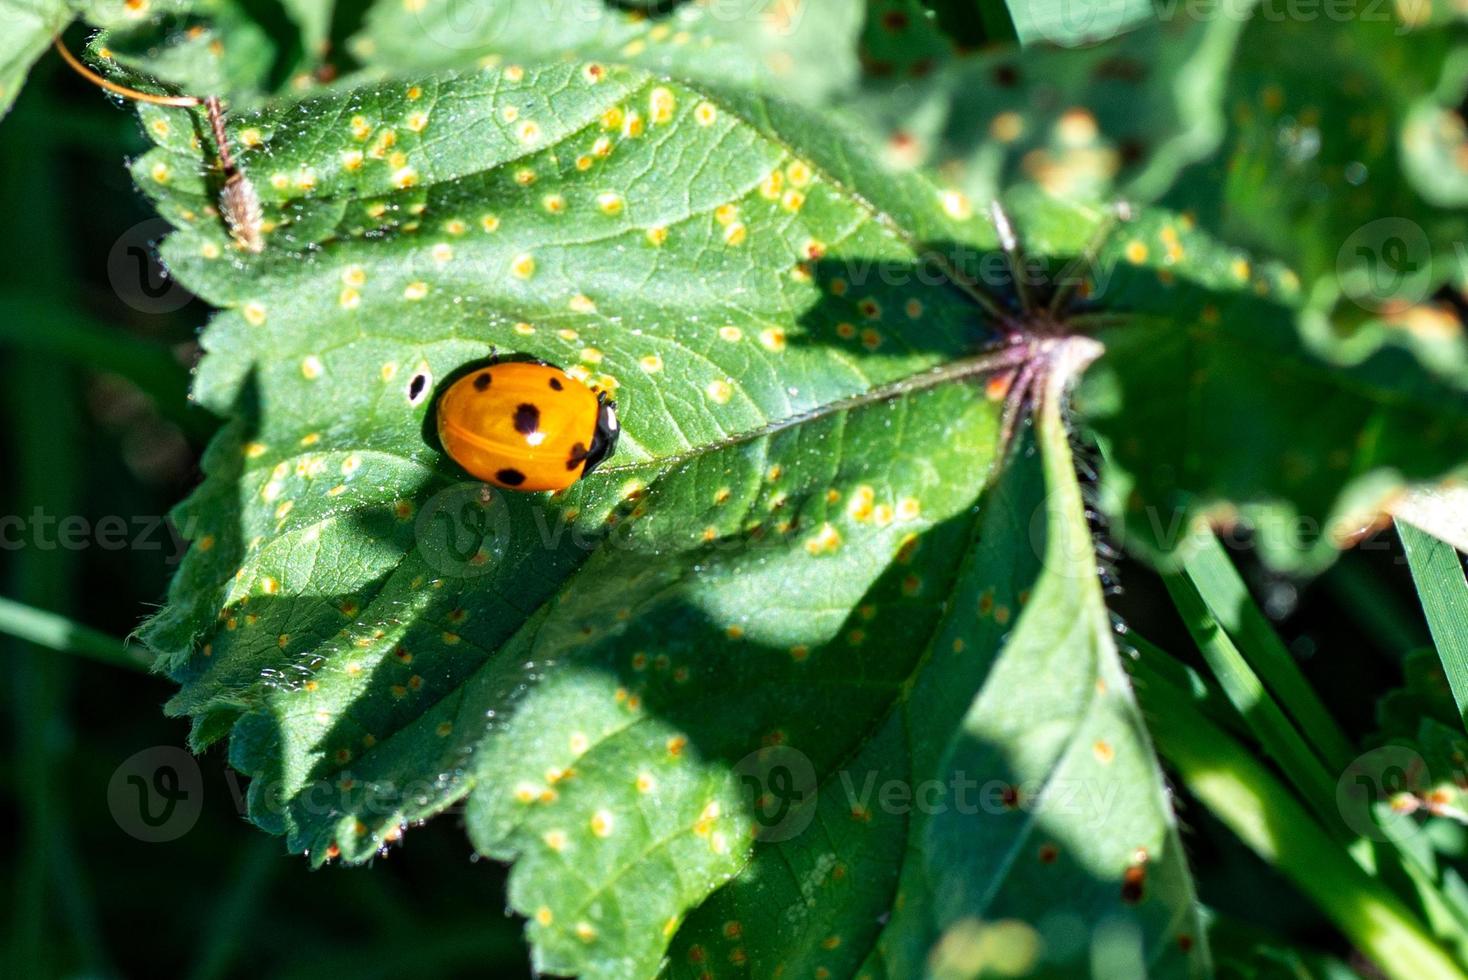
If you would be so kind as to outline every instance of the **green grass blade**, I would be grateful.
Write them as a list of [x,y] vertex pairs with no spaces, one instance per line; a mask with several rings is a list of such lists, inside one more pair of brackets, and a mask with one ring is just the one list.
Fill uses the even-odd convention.
[[50,650],[82,656],[104,663],[146,673],[151,659],[141,645],[129,648],[119,639],[78,624],[63,616],[46,611],[0,596],[0,632]]
[[1412,524],[1403,521],[1396,524],[1405,549],[1410,569],[1440,658],[1460,714],[1468,725],[1468,582],[1465,578],[1461,557],[1453,547]]
[[1247,735],[1248,730],[1243,720],[1230,702],[1199,673],[1136,632],[1127,629],[1119,635],[1118,643],[1132,655],[1124,659],[1128,672],[1136,685],[1150,683],[1155,679],[1185,694],[1195,709],[1207,714],[1210,719],[1234,735]]
[[1191,792],[1256,853],[1285,876],[1388,976],[1398,980],[1464,978],[1464,971],[1432,940],[1425,927],[1385,886],[1362,870],[1280,781],[1254,758],[1252,752],[1193,709],[1186,693],[1157,676],[1136,688],[1157,746]]
[[1226,696],[1268,753],[1291,779],[1301,794],[1318,816],[1335,826],[1337,818],[1334,796],[1335,781],[1331,778],[1322,761],[1307,744],[1214,615],[1192,579],[1185,573],[1164,574],[1164,582],[1186,626]]
[[1257,606],[1227,551],[1214,535],[1208,534],[1184,565],[1184,571],[1210,612],[1307,740],[1331,770],[1340,772],[1356,754],[1352,746],[1300,670],[1296,662],[1262,610]]
[[[1128,630],[1121,641],[1136,654],[1124,661],[1141,700],[1146,701],[1146,695],[1162,697],[1152,689],[1161,689],[1169,697],[1178,698],[1232,738],[1246,738],[1249,734],[1246,725],[1216,686],[1138,633]],[[1423,863],[1420,855],[1413,848],[1359,839],[1345,849],[1354,862],[1373,877],[1391,879],[1391,868],[1407,879],[1435,938],[1454,949],[1468,949],[1468,923],[1443,899],[1434,870]]]

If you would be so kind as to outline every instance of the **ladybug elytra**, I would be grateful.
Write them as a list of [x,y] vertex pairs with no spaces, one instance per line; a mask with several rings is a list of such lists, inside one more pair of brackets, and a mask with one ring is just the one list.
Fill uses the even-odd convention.
[[564,489],[590,472],[613,453],[620,431],[614,405],[603,392],[595,392],[559,368],[541,363],[503,362],[481,368],[452,383],[437,403],[437,431],[444,449],[467,473],[497,486],[525,492]]

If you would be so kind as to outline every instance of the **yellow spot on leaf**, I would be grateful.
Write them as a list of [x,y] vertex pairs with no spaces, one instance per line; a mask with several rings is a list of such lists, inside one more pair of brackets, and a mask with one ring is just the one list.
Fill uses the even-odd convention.
[[805,542],[805,547],[809,554],[816,555],[833,552],[839,549],[842,542],[841,535],[829,522],[822,524],[818,532]]
[[958,220],[965,220],[972,216],[972,206],[967,196],[960,192],[952,190],[942,191],[941,201],[944,211],[951,217]]
[[652,90],[649,96],[649,115],[652,122],[657,125],[665,124],[671,121],[676,107],[676,100],[671,90],[664,87],[657,87]]

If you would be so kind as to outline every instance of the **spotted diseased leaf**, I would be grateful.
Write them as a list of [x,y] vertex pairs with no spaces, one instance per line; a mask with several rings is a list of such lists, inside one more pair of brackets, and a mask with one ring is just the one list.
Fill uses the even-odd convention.
[[[781,893],[782,913],[763,912],[760,954],[791,939],[768,926],[791,914],[848,964],[883,957],[918,963],[944,931],[990,909],[1027,917],[1043,904],[1114,911],[1161,977],[1201,972],[1206,954],[1178,952],[1193,906],[1165,802],[1085,564],[1057,571],[1049,544],[1031,558],[1032,513],[1042,505],[1045,542],[1079,519],[1058,421],[1046,421],[1043,480],[1029,462],[998,475],[1003,389],[993,385],[994,304],[970,287],[948,244],[993,249],[993,230],[925,179],[888,176],[811,113],[606,64],[570,63],[405,78],[232,118],[231,141],[263,199],[263,253],[238,250],[211,209],[213,186],[185,110],[145,109],[157,147],[134,164],[135,178],[177,229],[162,250],[172,272],[222,310],[206,331],[195,396],[232,420],[207,453],[204,484],[174,515],[194,543],[145,638],[181,687],[169,710],[194,717],[196,746],[229,736],[232,763],[250,776],[250,817],[318,860],[364,861],[417,822],[459,801],[479,852],[514,862],[509,901],[527,917],[539,970],[612,977],[653,975],[673,942],[684,964],[712,914],[693,912],[728,882],[779,853],[756,844],[763,802],[745,789],[770,773],[770,751],[792,753],[819,786],[820,822],[789,845],[812,863],[811,894]],[[616,457],[570,490],[551,496],[500,492],[466,479],[432,438],[433,397],[462,369],[495,353],[543,358],[616,395],[623,436]],[[1122,835],[1094,841],[1064,808],[936,819],[920,831],[964,861],[945,881],[904,857],[917,839],[874,803],[856,815],[837,790],[843,774],[901,779],[968,770],[1045,794],[1051,777],[1124,787]],[[1036,711],[1019,725],[1017,675],[1026,656],[1046,656],[1064,683],[1025,695]],[[894,911],[899,858],[915,907],[882,933],[874,918]],[[1079,954],[1039,929],[1043,962],[1065,965]],[[988,864],[991,844],[1027,856],[1017,869]],[[1144,847],[1153,885],[1129,886]],[[1062,895],[1038,891],[1048,870],[1068,883]],[[1029,858],[1053,837],[1054,868]],[[921,698],[924,729],[903,730]]]
[[[301,0],[287,5],[290,18],[280,17],[278,24],[263,9],[227,0],[146,0],[140,3],[121,0],[104,0],[87,8],[87,22],[102,28],[86,46],[88,61],[106,78],[129,87],[156,94],[220,97],[230,109],[255,104],[277,88],[277,64],[299,63],[284,90],[302,95],[316,85],[315,78],[306,71],[319,57],[331,9],[316,0]],[[293,20],[300,33],[289,30]]]
[[170,95],[218,96],[233,106],[255,102],[270,88],[270,72],[277,53],[276,42],[234,0],[161,0],[150,3],[125,3],[121,0],[107,0],[88,8],[87,21],[103,28],[87,45],[88,60],[101,74],[126,87]]
[[856,37],[861,25],[861,4],[826,0],[739,0],[671,5],[672,11],[660,16],[599,2],[455,4],[449,0],[390,0],[373,5],[365,29],[349,43],[352,51],[371,70],[396,72],[419,71],[507,61],[524,65],[562,60],[569,56],[626,63],[659,73],[715,85],[774,93],[788,101],[819,104],[849,88],[857,80]]
[[[987,200],[1018,184],[1035,184],[1066,199],[1104,200],[1119,192],[1136,201],[1154,198],[1166,190],[1182,168],[1215,149],[1223,128],[1219,95],[1243,20],[1232,0],[1215,19],[1178,18],[1146,23],[1129,33],[1078,51],[1044,47],[1015,50],[996,48],[972,54],[924,55],[920,80],[885,86],[879,78],[868,84],[859,109],[883,133],[885,159],[896,168],[929,165],[978,200]],[[891,22],[893,39],[915,33],[905,16]]]
[[[1410,483],[1431,483],[1460,472],[1468,461],[1468,389],[1463,386],[1461,345],[1448,371],[1423,362],[1416,348],[1392,336],[1353,350],[1308,316],[1298,277],[1287,267],[1220,244],[1184,215],[1148,208],[1110,233],[1088,266],[1094,269],[1088,318],[1106,351],[1084,379],[1076,401],[1079,418],[1107,447],[1100,492],[1115,534],[1138,553],[1167,565],[1189,549],[1193,534],[1207,523],[1252,527],[1264,559],[1279,568],[1317,570],[1373,526]],[[1033,194],[1014,197],[1032,253],[1048,256],[1078,256],[1105,220],[1099,215]]]
[[0,119],[6,114],[15,100],[33,64],[49,46],[53,37],[64,29],[73,16],[70,6],[63,0],[5,0],[0,5]]
[[[1150,747],[1120,663],[1102,596],[1059,404],[1059,384],[1049,392],[1038,427],[982,493],[975,512],[922,540],[914,564],[926,565],[921,592],[938,600],[926,615],[908,617],[909,644],[922,650],[889,716],[835,773],[819,772],[820,788],[770,842],[760,844],[738,878],[693,915],[674,943],[673,976],[699,976],[712,964],[734,963],[746,975],[943,976],[942,963],[967,964],[952,975],[973,976],[1006,964],[1006,975],[1074,976],[1086,970],[1091,944],[1066,937],[1071,913],[1101,932],[1118,927],[1133,931],[1125,962],[1157,976],[1205,976],[1209,968],[1186,865]],[[988,949],[975,933],[980,923],[1008,923],[1006,940]],[[935,546],[951,557],[937,582],[924,558]],[[779,788],[777,762],[762,789],[772,796]]]
[[[1468,221],[1462,206],[1467,163],[1460,103],[1468,88],[1468,49],[1456,28],[1427,26],[1413,30],[1383,9],[1378,16],[1276,20],[1259,11],[1247,23],[1224,97],[1229,126],[1219,155],[1187,174],[1166,201],[1237,244],[1267,250],[1292,266],[1311,290],[1321,283],[1323,301],[1339,290],[1349,301],[1337,315],[1343,328],[1362,318],[1362,311],[1422,302],[1445,281],[1460,280]],[[1421,10],[1422,4],[1402,4],[1398,11]]]
[[859,44],[863,70],[868,77],[878,79],[920,79],[928,75],[939,65],[956,56],[956,44],[922,0],[870,0]]

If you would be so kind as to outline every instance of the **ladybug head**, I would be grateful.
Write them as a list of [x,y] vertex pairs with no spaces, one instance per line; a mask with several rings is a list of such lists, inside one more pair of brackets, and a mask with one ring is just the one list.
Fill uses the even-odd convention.
[[614,454],[616,444],[620,434],[620,426],[615,411],[615,403],[609,400],[605,392],[600,392],[598,396],[599,411],[595,431],[585,461],[583,476],[588,475],[599,465]]

